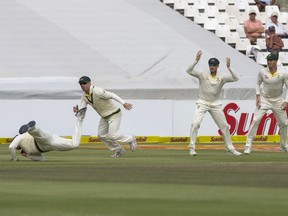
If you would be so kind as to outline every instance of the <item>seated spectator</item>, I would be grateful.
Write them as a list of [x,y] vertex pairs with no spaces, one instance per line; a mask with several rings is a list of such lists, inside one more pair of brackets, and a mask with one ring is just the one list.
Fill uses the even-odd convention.
[[255,44],[258,37],[259,38],[260,38],[264,32],[264,28],[262,23],[261,21],[256,19],[256,11],[253,9],[249,11],[249,19],[244,22],[244,30],[247,38],[250,40],[251,44]]
[[278,36],[275,32],[275,28],[274,26],[270,26],[268,29],[267,35],[266,38],[266,42],[267,50],[272,53],[278,55],[279,51],[281,51],[284,46],[284,44],[281,37]]
[[280,5],[276,4],[276,0],[255,0],[255,2],[258,8],[259,8],[259,12],[263,12],[265,11],[265,7],[268,5],[277,5],[279,8],[280,11]]
[[278,13],[276,12],[272,12],[270,18],[270,20],[266,22],[265,26],[266,30],[266,34],[267,32],[267,31],[270,26],[274,26],[275,28],[276,33],[279,37],[286,38],[288,37],[288,29],[285,28],[282,23],[278,21]]

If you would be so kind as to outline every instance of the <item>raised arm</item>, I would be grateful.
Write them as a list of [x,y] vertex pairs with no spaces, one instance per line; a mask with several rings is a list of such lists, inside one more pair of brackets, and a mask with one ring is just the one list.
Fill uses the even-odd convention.
[[187,68],[186,72],[191,75],[195,75],[195,73],[193,73],[194,69],[194,68],[196,65],[200,60],[202,55],[202,51],[200,50],[199,50],[196,55],[195,61],[193,63],[189,68],[188,66],[188,70]]
[[238,81],[239,79],[238,75],[237,75],[231,67],[231,60],[228,56],[226,59],[226,64],[227,68],[229,71],[232,77],[232,81]]

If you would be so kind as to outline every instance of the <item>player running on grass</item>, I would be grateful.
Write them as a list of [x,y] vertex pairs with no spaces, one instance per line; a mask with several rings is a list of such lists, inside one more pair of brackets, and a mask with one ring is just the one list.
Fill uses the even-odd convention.
[[[114,104],[114,100],[123,105],[126,110],[132,110],[132,104],[126,102],[114,93],[107,91],[102,88],[95,86],[91,85],[91,79],[87,76],[82,76],[78,82],[83,92],[80,104],[80,108],[87,107],[88,104],[92,106],[92,107],[101,117],[98,128],[98,136],[101,141],[114,153],[111,157],[117,158],[122,156],[126,151],[121,145],[120,143],[128,143],[132,152],[134,152],[137,148],[137,144],[135,136],[123,135],[119,133],[119,130],[121,121],[122,113],[120,108]],[[75,113],[79,110],[77,105],[74,109]]]
[[231,74],[220,74],[217,70],[219,66],[219,60],[215,58],[209,59],[208,63],[210,72],[200,72],[194,69],[197,64],[201,58],[202,54],[201,50],[197,52],[196,59],[192,65],[187,69],[187,73],[195,77],[199,80],[199,91],[198,98],[196,102],[196,107],[191,127],[190,136],[190,142],[189,146],[190,150],[189,154],[192,156],[197,156],[195,149],[196,140],[199,128],[203,118],[207,111],[208,111],[217,125],[220,129],[223,135],[224,139],[225,147],[228,152],[228,154],[237,156],[242,154],[233,147],[229,130],[229,126],[227,122],[224,114],[221,108],[222,104],[218,101],[221,90],[225,83],[230,82],[234,82],[238,81],[238,77],[230,67],[230,58],[227,57],[226,61],[226,65],[230,73]]
[[[254,114],[253,120],[248,131],[244,153],[247,155],[251,153],[252,149],[252,142],[261,119],[268,110],[272,110],[280,129],[280,146],[282,151],[287,152],[288,150],[288,146],[286,142],[287,132],[287,117],[286,110],[288,106],[288,77],[287,73],[282,69],[277,67],[278,55],[274,54],[269,54],[266,58],[268,67],[261,69],[258,75],[256,85],[256,108]],[[286,98],[284,99],[282,98],[283,88],[285,84],[286,90]]]
[[75,132],[71,139],[67,139],[51,133],[42,131],[41,129],[37,127],[35,121],[31,121],[27,124],[21,126],[19,130],[19,134],[13,140],[9,146],[9,150],[11,157],[12,155],[11,161],[19,161],[19,160],[16,154],[16,150],[20,150],[21,155],[35,161],[44,161],[45,159],[43,153],[51,151],[68,151],[79,147],[82,131],[82,123],[86,113],[87,107],[78,111],[75,116],[76,116]]

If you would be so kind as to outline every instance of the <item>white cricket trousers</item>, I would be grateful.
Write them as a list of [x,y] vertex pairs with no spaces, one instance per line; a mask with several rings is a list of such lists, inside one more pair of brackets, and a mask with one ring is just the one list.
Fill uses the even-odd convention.
[[68,151],[76,148],[79,147],[80,142],[82,133],[82,120],[79,119],[81,118],[76,118],[76,121],[74,134],[71,139],[67,139],[51,133],[49,132],[43,131],[39,128],[36,126],[34,130],[28,131],[29,134],[34,137],[34,139],[41,150],[45,152],[46,151]]
[[287,117],[286,110],[282,110],[282,106],[283,100],[282,98],[273,99],[269,99],[265,98],[262,96],[260,96],[261,104],[260,102],[261,107],[258,109],[257,107],[255,110],[253,120],[250,126],[250,128],[247,134],[246,145],[252,145],[252,142],[258,128],[260,121],[265,113],[269,110],[273,110],[272,111],[277,121],[279,127],[280,137],[280,145],[284,147],[285,145],[286,147],[287,127]]
[[109,150],[114,151],[121,149],[121,147],[120,143],[128,143],[132,142],[132,136],[119,134],[119,130],[121,122],[122,113],[120,112],[116,114],[115,114],[108,119],[104,118],[101,118],[99,123],[98,130],[98,136],[101,141],[107,146]]
[[199,129],[204,116],[206,113],[208,111],[215,122],[221,131],[224,139],[225,150],[231,150],[235,149],[232,143],[231,137],[230,135],[229,126],[227,122],[224,114],[221,108],[221,105],[214,105],[208,104],[196,103],[196,107],[193,119],[193,123],[191,124],[190,137],[190,143],[189,147],[191,148],[195,148],[196,140],[198,132]]

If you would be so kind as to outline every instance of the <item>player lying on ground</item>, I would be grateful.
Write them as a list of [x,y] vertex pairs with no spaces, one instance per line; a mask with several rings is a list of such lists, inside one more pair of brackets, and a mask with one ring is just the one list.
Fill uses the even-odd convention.
[[19,161],[18,156],[17,158],[16,151],[19,150],[22,156],[26,157],[34,161],[44,161],[45,159],[43,153],[51,151],[67,151],[72,150],[79,147],[81,137],[82,133],[82,123],[86,113],[87,108],[80,109],[75,115],[76,117],[75,132],[71,139],[67,139],[51,133],[43,131],[37,127],[35,121],[31,121],[27,124],[20,127],[18,136],[17,134],[9,146],[9,150],[11,157],[12,155],[11,161]]

